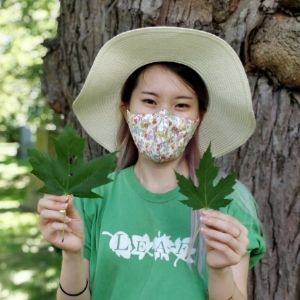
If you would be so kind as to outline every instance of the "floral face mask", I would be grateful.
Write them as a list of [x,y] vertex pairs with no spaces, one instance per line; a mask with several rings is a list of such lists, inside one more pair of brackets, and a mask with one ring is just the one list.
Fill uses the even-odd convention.
[[127,110],[128,124],[134,141],[140,153],[156,162],[163,162],[173,160],[179,157],[184,151],[186,146],[192,137],[199,123],[199,119],[195,120],[184,118],[171,114],[166,110],[162,110],[158,112],[145,114],[139,113],[132,113]]

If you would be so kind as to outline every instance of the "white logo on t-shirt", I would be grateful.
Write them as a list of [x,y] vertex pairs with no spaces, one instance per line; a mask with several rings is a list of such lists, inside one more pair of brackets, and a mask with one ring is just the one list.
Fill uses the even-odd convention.
[[129,260],[133,256],[137,256],[140,261],[147,255],[151,256],[156,260],[160,259],[161,260],[169,261],[171,255],[177,256],[172,266],[176,267],[179,260],[184,261],[188,263],[194,263],[192,256],[197,250],[193,247],[188,254],[188,247],[190,239],[191,238],[187,237],[182,239],[178,237],[174,242],[169,238],[171,237],[164,234],[162,236],[159,231],[157,236],[151,241],[147,233],[142,236],[138,235],[132,235],[131,237],[126,233],[122,231],[119,231],[114,234],[112,234],[107,231],[103,231],[102,234],[110,236],[109,248],[118,256]]

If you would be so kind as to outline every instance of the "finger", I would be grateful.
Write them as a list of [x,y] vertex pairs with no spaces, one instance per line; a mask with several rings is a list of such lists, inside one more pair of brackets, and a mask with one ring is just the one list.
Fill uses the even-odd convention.
[[248,233],[248,230],[240,221],[233,217],[229,215],[215,210],[209,209],[207,210],[201,210],[200,213],[200,219],[201,217],[201,216],[208,217],[214,217],[224,221],[232,224],[232,227],[231,225],[228,227],[234,228],[238,228],[236,229],[232,229],[232,230],[231,234],[235,237],[239,237],[241,233],[244,233],[247,237]]
[[208,227],[204,228],[205,227],[201,227],[201,230],[204,234],[207,239],[216,241],[225,244],[229,247],[235,252],[240,255],[244,254],[247,243],[242,242],[233,237],[232,235],[215,230]]
[[205,216],[218,218],[222,220],[234,223],[236,223],[236,225],[238,225],[240,224],[236,219],[229,215],[216,210],[210,209],[203,209],[205,210],[201,210],[201,215]]
[[234,252],[231,248],[224,244],[213,240],[206,239],[205,241],[207,246],[211,247],[212,248],[221,252],[233,265],[239,263],[241,259],[241,256]]
[[45,238],[50,242],[51,242],[54,236],[59,232],[63,231],[63,230],[67,232],[72,232],[71,228],[66,224],[59,222],[51,222],[53,223],[49,223],[48,226],[46,226],[43,233]]
[[65,223],[57,222],[53,222],[50,227],[52,232],[66,230],[64,231],[72,232],[71,228]]
[[205,216],[210,216],[221,219],[222,220],[233,223],[234,225],[238,227],[242,230],[244,229],[244,225],[239,222],[240,221],[230,215],[226,214],[216,210],[209,209],[207,210],[201,210],[201,214]]
[[41,198],[38,203],[37,210],[40,214],[43,209],[47,209],[59,211],[60,210],[64,210],[67,208],[68,204],[68,203],[59,202],[54,200],[52,200],[48,198]]
[[236,223],[232,222],[230,218],[226,218],[222,219],[214,216],[215,215],[205,215],[200,217],[200,221],[206,225],[210,226],[220,231],[231,234],[234,237],[239,237],[242,232],[245,232]]
[[72,195],[69,195],[69,197],[67,209],[67,214],[70,218],[75,219],[80,219],[80,218],[79,214],[74,206],[73,201],[74,200]]
[[207,210],[201,210],[201,213],[204,213],[204,215],[214,216],[223,220],[230,222],[234,224],[234,226],[238,227],[240,230],[246,234],[248,233],[248,230],[239,220],[228,214],[226,214],[216,210],[209,209]]
[[[211,230],[213,230],[222,234],[228,235],[227,236],[227,240],[233,240],[233,239],[240,245],[240,249],[246,248],[249,242],[248,235],[248,233],[240,232],[239,236],[234,236],[231,234],[222,230],[215,229],[214,226],[210,226],[207,224],[202,224],[204,225],[200,228],[202,232],[203,231],[206,231],[206,229]],[[226,241],[226,236],[225,239]]]
[[40,214],[41,217],[43,222],[49,222],[49,220],[58,221],[66,223],[68,223],[72,220],[63,213],[59,211],[56,211],[47,209],[43,209]]
[[67,202],[68,200],[68,195],[58,195],[44,194],[44,198],[48,198],[48,199],[60,202]]

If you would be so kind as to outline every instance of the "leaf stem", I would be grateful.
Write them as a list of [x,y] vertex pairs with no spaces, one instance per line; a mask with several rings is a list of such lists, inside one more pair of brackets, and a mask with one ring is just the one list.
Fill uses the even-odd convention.
[[[64,223],[63,223],[65,226],[66,222],[66,209],[64,210],[60,210],[60,212],[64,214]],[[62,234],[62,242],[61,240],[62,244],[64,241],[65,231],[63,227]]]
[[[64,227],[65,227],[67,215],[67,207],[66,209],[59,211],[64,214]],[[62,234],[62,244],[64,241],[65,234],[65,230],[63,227]],[[69,203],[69,195],[66,195],[67,199],[67,203]]]

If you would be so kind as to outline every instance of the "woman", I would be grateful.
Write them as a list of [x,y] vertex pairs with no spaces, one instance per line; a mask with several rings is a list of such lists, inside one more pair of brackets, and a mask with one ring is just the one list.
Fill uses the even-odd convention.
[[[84,128],[97,142],[109,151],[119,149],[118,168],[111,176],[112,182],[93,190],[100,195],[98,200],[81,199],[63,196],[46,195],[39,201],[38,208],[42,233],[49,242],[63,250],[62,267],[57,299],[206,299],[247,299],[247,272],[265,253],[265,246],[256,212],[255,201],[245,187],[238,180],[232,194],[227,196],[232,199],[228,206],[219,210],[201,210],[201,214],[182,205],[174,171],[190,177],[198,185],[195,174],[201,155],[211,142],[214,157],[222,156],[242,145],[251,135],[255,126],[247,77],[237,56],[227,43],[211,34],[195,30],[169,27],[155,27],[135,30],[121,34],[110,41],[101,49],[92,67],[85,84],[73,107],[76,115]],[[197,243],[192,242],[195,229],[202,229]],[[60,210],[67,209],[67,223]],[[62,241],[60,233],[64,230],[66,235]]]

